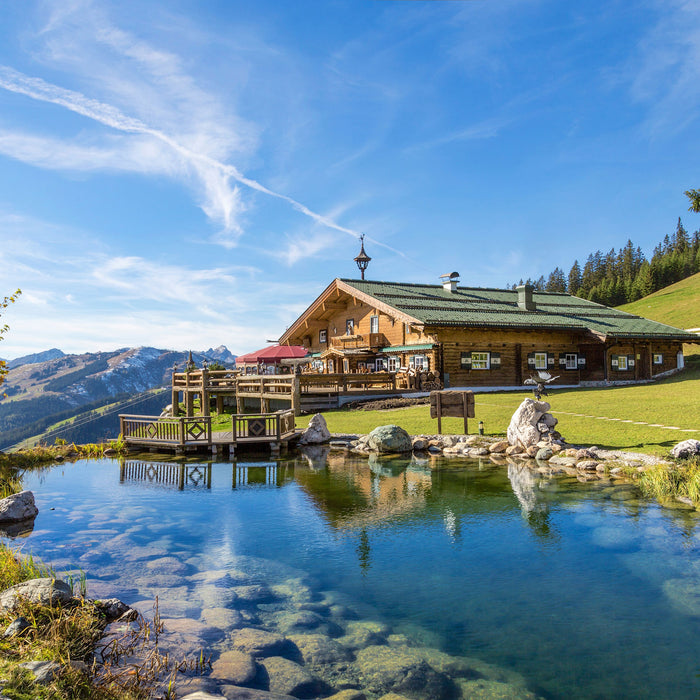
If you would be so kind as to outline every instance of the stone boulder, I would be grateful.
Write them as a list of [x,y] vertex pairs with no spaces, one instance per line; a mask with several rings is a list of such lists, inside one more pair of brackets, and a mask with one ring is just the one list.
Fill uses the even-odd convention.
[[370,450],[381,453],[404,453],[411,452],[413,447],[411,438],[405,430],[395,425],[386,425],[375,428],[369,435],[367,445]]
[[671,453],[673,457],[677,458],[686,459],[691,457],[700,455],[700,441],[693,439],[689,439],[679,443],[672,448]]
[[50,577],[29,580],[10,587],[0,594],[0,611],[13,611],[18,605],[23,598],[31,603],[47,606],[69,604],[73,599],[73,593],[71,588],[67,583]]
[[26,490],[9,496],[0,500],[0,523],[16,523],[33,519],[38,513],[38,509],[35,504],[34,496],[31,491]]
[[536,425],[550,409],[550,404],[527,398],[521,404],[512,416],[510,424],[507,430],[507,437],[510,445],[518,445],[525,449],[540,442],[541,434]]
[[433,700],[446,700],[457,696],[455,684],[447,675],[436,670],[427,662],[419,649],[403,647],[371,646],[358,651],[356,662],[364,687],[375,694],[380,695],[392,692],[417,700],[429,698]]
[[300,437],[299,444],[304,445],[315,445],[325,443],[331,440],[331,436],[324,418],[321,414],[315,414],[311,419],[306,429]]

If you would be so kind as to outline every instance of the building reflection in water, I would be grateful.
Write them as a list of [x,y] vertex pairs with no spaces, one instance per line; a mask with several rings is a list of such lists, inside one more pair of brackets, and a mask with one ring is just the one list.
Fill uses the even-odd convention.
[[181,490],[193,488],[200,488],[211,489],[212,465],[173,463],[161,463],[144,461],[126,460],[120,464],[120,483],[137,482],[164,487],[172,487]]

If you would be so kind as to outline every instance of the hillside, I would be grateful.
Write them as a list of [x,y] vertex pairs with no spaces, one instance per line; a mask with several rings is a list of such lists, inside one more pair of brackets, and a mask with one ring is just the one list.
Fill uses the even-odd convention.
[[[174,364],[182,368],[187,360],[188,353],[146,347],[121,349],[112,352],[88,353],[77,355],[60,355],[44,361],[24,363],[15,366],[8,374],[3,388],[6,398],[0,399],[0,449],[6,448],[32,436],[40,435],[50,426],[119,401],[124,401],[158,387],[169,386]],[[88,442],[97,441],[105,437],[115,437],[118,433],[118,417],[113,415],[106,421],[100,421],[85,427],[81,432],[81,440]],[[205,359],[210,362],[231,356],[223,345],[211,351],[215,357],[193,352],[194,362],[200,367]],[[161,405],[169,403],[166,399]]]
[[684,279],[637,301],[617,307],[621,310],[684,329],[691,329],[700,328],[700,272]]

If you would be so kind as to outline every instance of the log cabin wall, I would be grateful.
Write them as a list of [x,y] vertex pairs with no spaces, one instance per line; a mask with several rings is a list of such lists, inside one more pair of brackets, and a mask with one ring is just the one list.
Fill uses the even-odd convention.
[[[494,329],[434,328],[432,333],[442,345],[444,372],[449,375],[450,386],[518,386],[535,371],[533,353],[546,353],[547,370],[553,375],[559,375],[556,384],[578,384],[582,378],[584,364],[576,363],[576,369],[569,369],[559,362],[566,361],[566,354],[585,357],[582,347],[582,336],[570,332],[550,331],[517,331]],[[489,353],[487,369],[470,368],[471,353]]]

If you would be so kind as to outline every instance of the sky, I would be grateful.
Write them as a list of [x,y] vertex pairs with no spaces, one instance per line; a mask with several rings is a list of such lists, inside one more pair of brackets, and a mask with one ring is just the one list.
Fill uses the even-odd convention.
[[689,212],[684,190],[700,187],[700,2],[692,0],[320,0],[5,0],[0,8],[0,298],[21,287],[22,295],[0,318],[10,327],[0,345],[0,356],[9,359],[55,347],[72,354],[146,345],[177,350],[200,350],[224,344],[236,355],[256,349],[279,336],[334,278],[360,278],[354,261],[362,234],[371,259],[367,279],[438,284],[440,274],[457,271],[464,286],[502,287],[584,261],[591,252],[622,247],[629,238],[648,255],[681,218],[689,232],[700,228],[700,216]]

